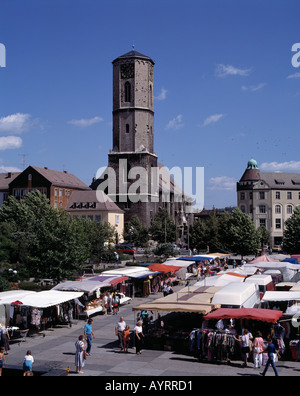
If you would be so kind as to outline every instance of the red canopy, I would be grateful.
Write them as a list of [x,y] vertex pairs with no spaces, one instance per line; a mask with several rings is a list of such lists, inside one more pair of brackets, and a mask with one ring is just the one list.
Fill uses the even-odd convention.
[[234,309],[224,308],[220,308],[204,316],[205,320],[233,319],[249,319],[271,323],[275,323],[279,320],[283,313],[282,311],[254,308],[244,308]]
[[157,271],[165,273],[173,272],[178,271],[176,270],[183,268],[179,266],[173,266],[162,264],[152,264],[147,267],[152,271]]
[[119,278],[114,278],[110,280],[109,279],[109,283],[113,286],[117,285],[118,284],[123,282],[124,281],[128,280],[128,277],[117,277]]

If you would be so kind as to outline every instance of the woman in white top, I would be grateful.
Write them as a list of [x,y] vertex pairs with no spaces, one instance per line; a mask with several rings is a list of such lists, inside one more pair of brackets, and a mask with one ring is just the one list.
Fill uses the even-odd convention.
[[143,341],[144,336],[142,326],[143,322],[142,321],[138,321],[137,324],[134,329],[135,338],[136,354],[141,354],[141,352]]

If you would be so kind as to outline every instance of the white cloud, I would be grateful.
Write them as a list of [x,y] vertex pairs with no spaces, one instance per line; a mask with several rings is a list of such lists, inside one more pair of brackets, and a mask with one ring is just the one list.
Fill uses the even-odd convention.
[[226,115],[223,114],[214,114],[210,116],[205,119],[202,125],[200,125],[200,127],[202,126],[206,126],[210,124],[218,122],[218,121]]
[[266,84],[267,83],[263,83],[253,86],[242,86],[242,90],[245,91],[250,91],[254,92],[259,90],[263,88]]
[[266,171],[280,172],[285,171],[300,171],[300,161],[288,161],[286,162],[279,163],[277,162],[265,162],[261,164],[260,169]]
[[6,137],[0,137],[0,149],[1,151],[11,149],[16,149],[21,147],[22,145],[22,140],[20,137],[12,136],[8,136]]
[[160,93],[157,97],[156,95],[154,99],[159,100],[165,100],[166,98],[167,90],[163,88],[162,88]]
[[87,127],[103,121],[103,118],[97,116],[89,119],[80,119],[76,120],[74,119],[67,122],[75,126],[82,127]]
[[297,72],[288,76],[287,75],[287,79],[298,78],[300,78],[300,72]]
[[220,177],[210,178],[209,183],[209,185],[208,189],[211,190],[225,190],[230,191],[235,190],[236,185],[236,181],[234,178],[226,176],[218,176]]
[[0,165],[0,173],[15,172],[22,172],[21,169],[17,168],[18,167],[13,167],[2,165]]
[[185,125],[182,122],[182,116],[180,113],[179,115],[174,118],[175,119],[170,120],[166,127],[166,129],[170,129],[177,130],[183,127]]
[[215,73],[217,77],[224,77],[229,75],[233,75],[248,76],[251,71],[251,69],[239,69],[231,65],[227,65],[219,64],[216,69]]
[[5,117],[1,117],[0,120],[0,132],[19,134],[29,129],[31,125],[31,114],[16,113]]

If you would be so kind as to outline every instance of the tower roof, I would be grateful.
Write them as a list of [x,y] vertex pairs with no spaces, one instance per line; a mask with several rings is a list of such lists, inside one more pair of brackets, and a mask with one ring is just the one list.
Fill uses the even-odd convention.
[[154,63],[154,61],[149,57],[138,52],[134,50],[132,50],[125,54],[120,56],[113,61],[112,63],[114,63],[119,60],[126,59],[131,59],[129,58],[136,59],[140,59],[150,61],[153,65]]
[[257,161],[252,158],[252,159],[248,161],[246,170],[245,171],[240,181],[256,181],[260,180],[260,171],[257,164]]

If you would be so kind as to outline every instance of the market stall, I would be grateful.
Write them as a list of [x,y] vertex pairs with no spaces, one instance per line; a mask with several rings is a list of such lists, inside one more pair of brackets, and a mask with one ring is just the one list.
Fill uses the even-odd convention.
[[20,295],[10,300],[10,325],[17,326],[21,329],[32,329],[39,330],[43,327],[60,323],[69,324],[73,318],[74,311],[76,313],[76,308],[80,303],[78,299],[83,295],[83,292],[69,292],[53,290],[48,291],[32,292],[30,294],[24,295],[20,298]]
[[148,268],[136,266],[131,266],[127,267],[111,270],[105,271],[101,274],[105,276],[110,276],[127,277],[129,281],[126,281],[126,296],[135,297],[133,296],[139,297],[138,296],[142,297],[147,296],[152,292],[153,281],[155,277],[161,275],[161,272],[157,271],[152,271]]
[[213,304],[219,305],[223,308],[253,308],[257,307],[260,301],[260,297],[258,287],[255,283],[245,283],[231,282],[226,285],[216,292],[212,300]]

